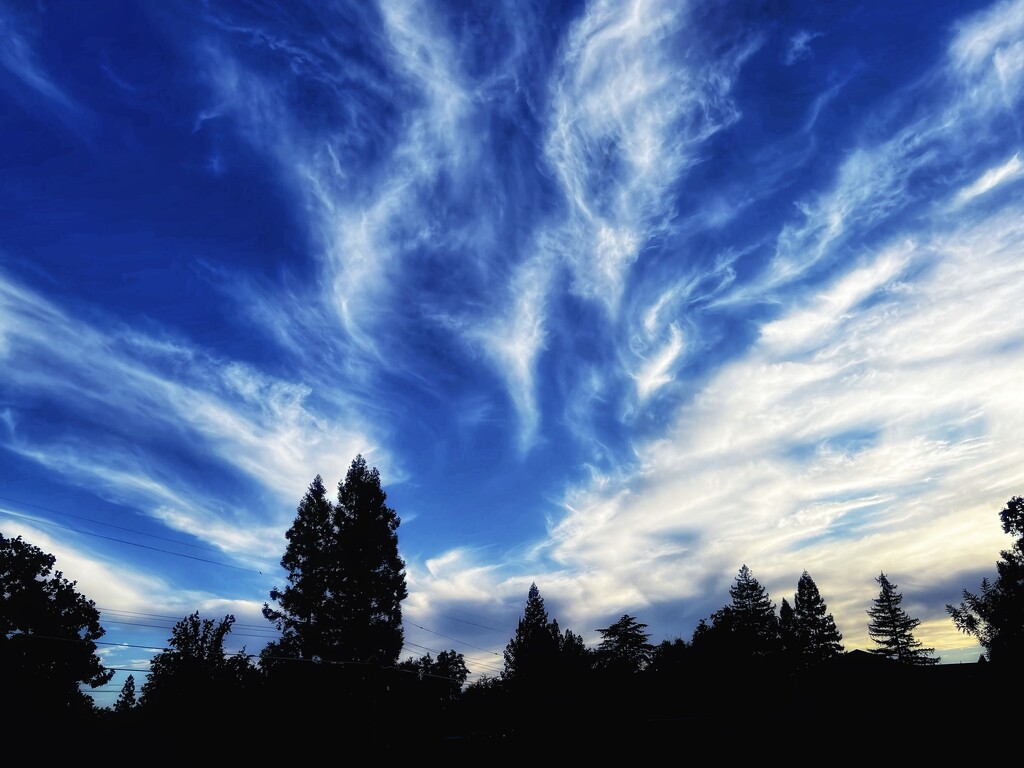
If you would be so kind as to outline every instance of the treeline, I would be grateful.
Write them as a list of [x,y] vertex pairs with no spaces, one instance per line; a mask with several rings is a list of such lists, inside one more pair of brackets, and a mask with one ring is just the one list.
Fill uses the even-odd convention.
[[265,729],[263,749],[273,749],[273,736],[303,733],[320,744],[336,740],[373,746],[379,754],[398,749],[463,749],[473,745],[522,745],[547,732],[593,745],[728,730],[742,717],[782,722],[798,711],[803,722],[876,717],[864,699],[913,696],[919,702],[944,701],[948,708],[997,699],[1020,684],[1024,642],[1024,499],[1012,497],[1000,514],[1003,531],[1014,538],[977,594],[964,589],[962,603],[945,607],[956,627],[977,639],[984,652],[978,664],[937,666],[938,658],[913,635],[920,622],[903,611],[899,589],[881,572],[878,595],[867,612],[872,651],[847,653],[834,620],[810,573],[802,572],[793,597],[776,605],[745,563],[729,591],[730,601],[698,624],[691,637],[651,644],[646,625],[628,613],[601,630],[595,648],[549,615],[537,584],[530,585],[521,619],[504,650],[502,672],[469,683],[464,656],[454,650],[399,660],[404,643],[401,604],[407,596],[404,563],[398,553],[398,516],[388,504],[378,472],[357,455],[332,500],[318,475],[298,505],[281,562],[288,582],[272,589],[262,613],[281,634],[257,655],[224,652],[235,617],[203,618],[196,612],[176,622],[166,648],[153,657],[144,685],[129,675],[114,706],[98,708],[83,690],[109,683],[115,671],[104,668],[95,644],[104,634],[97,608],[54,568],[55,558],[19,538],[0,537],[0,670],[4,674],[3,696],[16,723],[74,725],[93,733],[157,742],[174,734],[226,736],[232,723]]

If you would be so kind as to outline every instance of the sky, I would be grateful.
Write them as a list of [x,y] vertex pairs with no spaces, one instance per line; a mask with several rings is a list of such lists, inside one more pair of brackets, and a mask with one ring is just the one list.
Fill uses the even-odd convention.
[[980,585],[1009,543],[997,513],[1024,488],[1024,159],[1024,2],[529,2],[326,2],[0,3],[0,532],[54,554],[57,569],[99,608],[106,633],[98,652],[116,677],[93,697],[110,706],[128,673],[141,685],[149,660],[183,616],[236,617],[228,646],[255,654],[275,633],[259,610],[286,578],[279,564],[299,500],[316,474],[333,490],[358,454],[380,470],[407,570],[403,659],[452,649],[463,654],[473,679],[496,675],[534,582],[551,617],[595,646],[600,632],[626,613],[645,623],[652,643],[684,638],[723,604],[743,564],[779,605],[809,572],[850,650],[872,648],[866,617],[884,572],[920,624],[914,635],[946,663],[977,660],[980,647],[954,627],[944,607]]

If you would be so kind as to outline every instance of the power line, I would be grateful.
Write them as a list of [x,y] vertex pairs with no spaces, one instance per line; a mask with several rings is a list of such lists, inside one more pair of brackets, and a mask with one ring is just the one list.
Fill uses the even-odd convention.
[[452,637],[443,634],[411,622],[406,622],[413,626],[425,631],[453,641],[484,652],[487,653],[492,653],[497,656],[497,652],[491,651],[488,649],[479,647]]
[[[191,612],[185,616],[175,616],[163,614],[157,614],[121,609],[105,608],[97,606],[97,608],[102,614],[111,613],[127,614],[133,616],[137,616],[150,618],[165,619],[176,622],[180,621],[193,613]],[[235,622],[232,628],[270,629],[267,625]]]
[[[492,631],[505,633],[507,629],[501,629],[477,623],[458,618],[447,614],[437,614],[440,616],[458,622],[467,624]],[[412,610],[416,610],[414,607]]]
[[58,527],[86,535],[92,536],[106,540],[160,552],[180,557],[216,565],[245,571],[262,575],[262,571],[194,556],[120,539],[114,538],[56,523],[20,514],[1,508],[0,512],[9,516],[32,521],[36,523]]
[[[108,527],[181,545],[221,554],[222,550],[187,542],[118,525],[83,516],[61,511],[48,507],[0,495],[0,500],[6,501],[63,516],[81,520]],[[240,559],[246,559],[252,562],[263,562],[250,558],[239,556]],[[46,522],[39,519],[38,522]]]

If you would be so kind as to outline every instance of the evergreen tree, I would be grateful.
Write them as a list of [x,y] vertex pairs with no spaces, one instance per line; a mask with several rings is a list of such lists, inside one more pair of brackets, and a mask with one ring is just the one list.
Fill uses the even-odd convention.
[[361,454],[353,460],[344,480],[339,483],[337,504],[331,504],[319,475],[313,480],[298,507],[296,519],[287,534],[288,544],[281,563],[288,573],[288,587],[270,590],[277,607],[265,603],[262,614],[282,632],[281,639],[267,645],[261,657],[268,668],[281,658],[372,663],[388,666],[396,663],[404,641],[401,602],[407,597],[404,564],[398,553],[397,531],[401,520],[387,504],[377,468],[369,468]]
[[649,633],[644,632],[648,625],[637,621],[635,617],[624,614],[618,621],[607,627],[597,630],[602,638],[597,650],[598,666],[607,671],[630,674],[644,670],[650,662],[655,649],[649,642]]
[[96,711],[92,699],[80,690],[81,684],[94,688],[109,682],[115,672],[104,668],[97,653],[97,642],[105,633],[99,622],[100,615],[93,602],[77,591],[75,582],[65,579],[61,571],[53,571],[56,558],[18,537],[11,539],[0,534],[0,668],[4,676],[2,699],[10,703],[9,712],[14,716],[44,720],[91,715]]
[[817,586],[805,569],[799,579],[794,604],[792,620],[792,633],[799,659],[800,666],[813,666],[841,655],[845,649],[841,643],[842,637],[837,628],[832,614],[828,612],[826,603],[821,596]]
[[1000,552],[1000,560],[996,563],[997,573],[994,583],[987,578],[982,579],[980,593],[973,593],[964,589],[960,606],[946,605],[946,610],[959,630],[976,638],[984,650],[984,658],[1005,667],[1024,667],[1024,498],[1015,495],[999,513],[1003,532],[1015,537],[1011,548]]
[[334,511],[321,477],[317,475],[309,486],[298,507],[294,522],[286,534],[288,544],[280,563],[288,574],[289,586],[281,590],[274,586],[269,595],[280,608],[264,604],[263,613],[281,632],[281,638],[266,645],[261,655],[263,663],[267,666],[282,658],[311,660],[329,656],[332,630],[330,596],[337,587],[336,546],[337,535],[334,523]]
[[559,655],[561,634],[557,622],[549,620],[548,614],[536,583],[531,583],[524,612],[518,623],[516,631],[504,650],[504,669],[502,675],[503,680],[514,685],[537,684],[550,680],[556,669]]
[[795,617],[794,610],[786,598],[782,598],[779,609],[779,617],[780,639],[782,647],[789,661],[795,666],[800,666],[800,649],[796,634]]
[[584,643],[582,636],[567,628],[560,637],[559,644],[559,672],[568,685],[579,681],[591,670],[593,653]]
[[124,683],[118,698],[113,708],[114,712],[120,714],[126,714],[132,711],[136,708],[137,704],[135,680],[133,675],[129,674]]
[[760,584],[745,563],[739,571],[730,590],[731,604],[729,614],[726,618],[740,650],[753,657],[769,657],[774,655],[780,650],[781,642],[779,621],[775,612],[775,608],[766,589]]
[[395,664],[404,643],[401,603],[408,596],[403,559],[399,556],[397,530],[401,522],[395,511],[386,504],[387,496],[382,487],[378,470],[369,466],[361,455],[354,459],[344,481],[339,484],[335,518],[339,548],[340,590],[334,593],[337,612],[334,618],[341,632],[339,646],[343,658],[365,661],[375,660],[384,665]]
[[914,638],[913,631],[920,625],[920,620],[909,616],[901,607],[903,596],[897,590],[897,586],[889,581],[884,572],[875,580],[880,586],[880,591],[871,608],[867,612],[871,620],[868,625],[869,636],[879,647],[871,650],[871,652],[899,662],[911,665],[928,665],[938,663],[939,659],[933,656],[934,648],[922,648],[922,643]]

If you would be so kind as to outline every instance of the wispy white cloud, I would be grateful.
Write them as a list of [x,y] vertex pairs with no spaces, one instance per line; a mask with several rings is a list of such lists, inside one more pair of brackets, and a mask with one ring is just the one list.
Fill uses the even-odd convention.
[[534,376],[534,368],[537,357],[544,347],[546,333],[544,323],[550,267],[544,260],[534,259],[523,264],[518,268],[509,287],[512,298],[509,305],[500,297],[497,306],[507,306],[506,314],[496,317],[486,325],[468,330],[469,337],[479,339],[484,350],[507,381],[508,390],[520,422],[518,432],[520,449],[524,451],[530,448],[537,436],[539,414]]
[[[557,175],[567,207],[564,257],[572,270],[575,292],[616,314],[629,269],[651,238],[666,231],[676,213],[669,190],[688,166],[699,160],[701,143],[740,116],[728,96],[737,69],[756,47],[756,41],[742,42],[716,61],[701,50],[697,42],[687,37],[687,18],[677,5],[641,1],[625,4],[591,2],[565,42],[558,78],[554,83],[546,156]],[[681,62],[677,54],[682,39],[693,49]]]
[[800,30],[790,38],[789,42],[785,55],[785,64],[792,65],[799,61],[813,57],[813,52],[810,45],[811,41],[821,36],[821,33],[813,33],[806,30]]
[[960,206],[1002,185],[1015,180],[1021,176],[1024,171],[1024,165],[1021,161],[1019,153],[1015,153],[1011,158],[1001,165],[988,170],[972,183],[958,192],[955,199],[955,205]]
[[951,64],[958,73],[965,88],[964,100],[974,109],[1009,108],[1020,101],[1024,69],[1024,4],[1018,0],[1009,0],[996,4],[980,12],[961,24],[950,48]]
[[84,107],[73,98],[66,91],[39,61],[30,38],[6,9],[0,7],[0,35],[4,40],[4,45],[0,51],[0,64],[20,81],[29,93],[41,98],[43,104],[66,125],[77,133],[86,134],[91,119]]
[[[201,446],[213,460],[243,471],[260,489],[289,504],[268,512],[270,525],[279,527],[315,472],[328,477],[358,453],[368,453],[374,445],[363,433],[337,425],[335,413],[322,414],[308,408],[309,385],[276,379],[240,362],[218,360],[179,341],[151,337],[111,324],[104,328],[71,316],[34,292],[6,279],[0,280],[0,311],[6,343],[6,387],[25,387],[68,408],[67,418],[99,420],[126,430],[120,439],[115,428],[107,443],[89,446],[72,432],[46,436],[13,429],[5,443],[11,450],[62,472],[68,481],[100,489],[120,501],[135,503],[177,529],[200,535],[229,551],[265,551],[266,544],[256,528],[248,534],[233,529],[231,512],[184,479],[174,480],[158,449],[148,453],[126,436],[140,434]],[[16,426],[19,419],[16,406],[10,416]]]
[[[659,605],[680,605],[679,635],[688,637],[698,619],[726,602],[733,575],[746,562],[777,600],[792,596],[801,570],[813,574],[850,647],[870,648],[865,611],[878,591],[873,578],[883,570],[899,584],[915,615],[921,617],[920,640],[951,652],[974,645],[944,615],[944,602],[960,599],[959,575],[991,567],[1005,543],[996,513],[1018,487],[1022,417],[1017,393],[1024,390],[1024,320],[1017,308],[1024,283],[1024,229],[1014,200],[986,193],[1019,178],[1018,153],[978,175],[979,160],[994,141],[989,119],[1020,98],[1013,64],[1021,3],[1003,4],[962,28],[945,63],[916,84],[934,94],[927,118],[896,109],[888,136],[874,123],[872,137],[840,161],[831,186],[802,206],[803,222],[782,224],[767,275],[732,283],[729,301],[771,297],[780,302],[777,314],[762,321],[754,345],[714,371],[691,399],[680,402],[664,434],[636,442],[634,461],[566,493],[563,511],[529,563],[545,594],[566,596],[568,626],[594,627],[599,618],[625,609],[641,615]],[[635,312],[635,335],[650,363],[636,368],[657,385],[678,356],[669,329],[681,321],[693,280],[650,291]],[[585,194],[584,176],[567,173],[565,187],[579,214],[597,209]],[[949,203],[979,202],[950,218]],[[509,561],[499,572],[519,571],[523,563]],[[992,83],[999,83],[998,99],[986,98]],[[924,193],[941,204],[920,206]],[[816,277],[795,292],[792,285]]]

